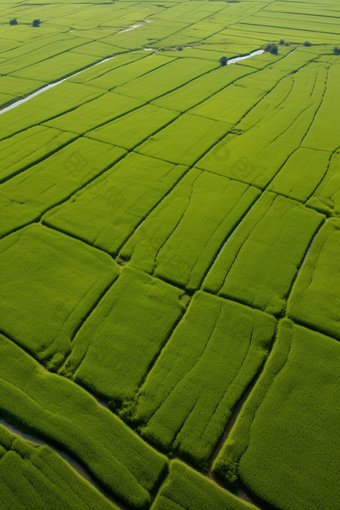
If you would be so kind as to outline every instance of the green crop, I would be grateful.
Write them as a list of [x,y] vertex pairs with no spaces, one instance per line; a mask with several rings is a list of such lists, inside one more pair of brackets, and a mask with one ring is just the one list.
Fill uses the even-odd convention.
[[[33,224],[15,233],[0,241],[2,285],[3,298],[2,303],[3,310],[0,321],[2,331],[12,338],[38,359],[50,363],[51,368],[61,363],[70,350],[72,336],[102,294],[118,275],[118,268],[109,256],[60,233],[37,224]],[[16,313],[20,309],[20,316]]]
[[338,425],[340,418],[339,409],[340,345],[335,340],[295,325],[291,321],[285,320],[280,324],[278,337],[263,373],[240,414],[232,431],[214,464],[214,473],[227,484],[232,485],[239,480],[246,484],[255,494],[275,507],[284,510],[295,508],[306,510],[336,509],[340,496],[338,480],[339,442]]
[[317,151],[301,147],[295,152],[294,152],[276,176],[268,188],[272,191],[286,196],[304,203],[308,200],[327,173],[331,152],[325,151]]
[[14,176],[18,173],[46,158],[70,142],[76,139],[77,135],[70,133],[44,127],[45,126],[35,126],[9,138],[0,142],[1,159],[0,164],[0,180],[6,180]]
[[12,135],[28,128],[46,121],[73,109],[103,94],[103,90],[93,87],[88,86],[84,87],[78,84],[65,82],[55,87],[50,89],[31,99],[27,102],[12,110],[6,112],[1,115],[0,139],[6,138]]
[[47,446],[41,446],[21,438],[10,432],[0,424],[0,505],[3,510],[27,510],[47,508],[52,508],[56,510],[65,510],[69,508],[73,510],[117,510],[116,506],[111,503],[96,489],[80,476],[57,454]]
[[238,227],[231,238],[227,242],[205,280],[204,289],[217,293],[221,296],[236,300],[275,315],[279,315],[285,310],[285,302],[296,274],[311,241],[318,228],[324,220],[324,216],[306,208],[300,203],[266,191],[261,197]]
[[217,485],[181,462],[175,460],[170,463],[170,473],[157,496],[150,510],[250,510],[255,510],[255,507],[236,497],[229,492],[222,489]]
[[174,163],[188,165],[192,165],[212,146],[218,141],[231,129],[231,125],[224,122],[218,122],[205,118],[188,114],[184,114],[176,120],[169,126],[154,135],[135,150],[140,153]]
[[88,186],[72,196],[69,201],[53,209],[42,217],[45,223],[77,237],[112,254],[116,255],[123,244],[133,233],[152,210],[181,178],[188,169],[183,166],[178,166],[134,153],[130,154],[102,176],[96,179]]
[[321,229],[314,241],[298,276],[289,299],[287,309],[289,317],[299,323],[320,331],[330,336],[340,340],[340,266],[339,262],[340,244],[340,219],[330,219]]
[[200,292],[196,294],[185,316],[164,349],[139,392],[138,397],[132,406],[133,412],[130,418],[140,424],[142,435],[165,450],[173,449],[182,457],[187,458],[202,468],[207,466],[207,462],[231,415],[232,410],[245,390],[262,366],[274,336],[276,322],[273,317],[239,304]]
[[76,133],[82,134],[97,127],[140,107],[143,103],[133,98],[126,97],[109,92],[94,100],[86,103],[78,108],[45,123],[47,126]]
[[153,55],[146,58],[139,59],[133,62],[127,62],[124,66],[110,71],[97,78],[93,79],[88,83],[89,85],[110,90],[116,87],[121,86],[128,82],[146,74],[158,68],[165,66],[175,59],[159,55]]
[[313,148],[313,149],[334,151],[334,150],[339,148],[340,144],[339,124],[340,112],[340,105],[337,99],[339,91],[340,73],[340,65],[332,65],[329,70],[327,80],[327,86],[322,104],[316,115],[315,119],[311,128],[303,142],[303,146]]
[[[197,167],[264,188],[280,169],[287,159],[299,146],[307,132],[322,101],[326,86],[327,74],[326,64],[310,64],[299,71],[286,77],[236,125],[237,130],[228,135],[211,150],[197,163]],[[252,76],[244,80],[256,80]]]
[[[206,117],[215,120],[235,124],[258,102],[273,88],[284,75],[281,71],[265,70],[253,75],[251,74],[238,80],[235,84],[231,84],[196,107],[190,112],[196,115]],[[239,66],[238,73],[240,77],[243,69]],[[250,69],[246,68],[243,72],[249,74]],[[247,89],[247,93],[245,95],[245,89]],[[244,61],[248,64],[248,60]]]
[[211,71],[219,65],[209,61],[196,59],[180,59],[169,63],[165,66],[159,68],[150,73],[135,79],[124,85],[120,86],[115,89],[117,93],[133,97],[143,101],[149,101],[159,97],[169,92],[199,76]]
[[329,162],[328,170],[322,181],[315,191],[312,197],[307,201],[306,205],[313,208],[314,208],[329,215],[340,217],[340,189],[339,182],[340,160],[340,151],[338,151],[333,153]]
[[239,182],[230,180],[207,172],[202,172],[197,169],[192,169],[173,190],[148,217],[120,251],[120,259],[124,261],[130,260],[131,265],[158,276],[170,282],[190,290],[196,290],[200,285],[205,274],[213,262],[228,236],[259,195],[259,190]]
[[118,406],[126,400],[132,400],[150,366],[156,358],[184,311],[184,306],[181,301],[184,293],[178,289],[131,268],[124,268],[120,277],[109,290],[74,339],[71,353],[60,373],[69,377],[73,375],[73,379],[108,400],[112,400],[114,406]]
[[0,236],[6,234],[40,218],[45,211],[65,200],[111,166],[127,152],[123,149],[85,138],[80,138],[33,167],[2,184],[0,191],[1,202],[0,209],[1,215]]
[[123,147],[128,150],[131,150],[164,127],[179,116],[178,112],[162,108],[152,105],[147,105],[106,124],[92,131],[90,131],[85,135],[91,138],[118,146]]
[[4,366],[1,372],[0,384],[1,388],[0,408],[5,417],[24,427],[34,434],[52,441],[69,452],[84,465],[109,493],[136,509],[143,509],[151,503],[150,494],[167,465],[167,459],[158,453],[145,443],[106,408],[99,405],[95,399],[73,382],[42,369],[36,361],[6,338],[1,335],[0,351]]

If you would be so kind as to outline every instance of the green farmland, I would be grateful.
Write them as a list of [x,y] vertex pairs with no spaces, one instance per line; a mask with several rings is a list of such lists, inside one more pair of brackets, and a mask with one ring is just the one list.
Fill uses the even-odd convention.
[[340,394],[340,0],[130,0],[2,0],[0,7],[0,364],[0,510],[339,510]]

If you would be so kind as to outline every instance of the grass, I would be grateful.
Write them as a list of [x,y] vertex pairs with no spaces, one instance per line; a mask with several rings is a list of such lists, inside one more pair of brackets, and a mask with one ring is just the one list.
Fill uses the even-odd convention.
[[[1,321],[1,329],[35,357],[51,367],[58,366],[70,351],[72,336],[101,295],[118,275],[118,268],[109,256],[60,233],[37,224],[33,224],[7,237],[0,242],[3,292],[6,296]],[[20,318],[16,315],[20,308]]]
[[297,322],[322,332],[340,341],[340,301],[338,292],[340,281],[339,251],[340,245],[340,223],[338,219],[331,219],[324,224],[313,243],[295,283],[288,304],[288,316]]
[[[337,482],[338,444],[338,435],[339,407],[337,403],[340,397],[338,384],[340,352],[339,343],[332,339],[298,326],[285,319],[280,325],[279,334],[265,369],[251,395],[241,412],[234,427],[214,465],[214,472],[227,483],[233,485],[240,479],[258,496],[267,501],[272,505],[283,510],[294,508],[298,504],[300,508],[315,510],[320,508],[329,509],[336,507],[340,494]],[[323,433],[326,427],[328,433]]]
[[278,316],[285,310],[286,302],[291,286],[310,243],[318,228],[324,220],[324,216],[306,208],[299,203],[275,194],[266,191],[261,197],[238,227],[233,235],[225,244],[221,253],[205,280],[204,289],[218,294],[229,299],[235,299],[240,302]]
[[[115,256],[118,254],[120,248],[128,239],[153,209],[181,178],[188,171],[186,166],[177,166],[134,153],[130,153],[102,176],[96,179],[89,185],[72,196],[70,200],[46,213],[43,218],[44,223],[77,237]],[[84,145],[87,143],[85,138]]]
[[120,251],[120,260],[124,262],[129,260],[131,265],[143,270],[174,284],[192,291],[199,288],[204,276],[227,237],[232,231],[240,219],[247,211],[259,194],[257,189],[222,177],[192,169],[162,202],[158,205]]
[[54,154],[46,161],[41,162],[31,167],[26,171],[12,178],[1,186],[0,195],[2,202],[0,208],[2,219],[0,230],[0,237],[14,230],[40,218],[45,211],[65,200],[75,192],[99,175],[123,156],[125,151],[107,144],[92,140],[80,138]]
[[0,409],[6,418],[37,435],[51,440],[61,448],[71,453],[101,484],[108,492],[135,509],[143,509],[149,506],[151,502],[150,493],[154,488],[167,465],[168,461],[144,442],[107,409],[99,405],[95,399],[73,382],[42,369],[36,361],[6,338],[1,335],[1,356],[7,360],[0,379],[1,389]]
[[164,451],[174,450],[175,454],[187,459],[202,469],[208,467],[208,460],[230,417],[232,410],[249,384],[261,368],[273,340],[276,322],[272,317],[239,304],[200,292],[195,295],[187,313],[171,337],[141,388],[135,401],[121,414],[139,425],[142,435]]
[[[113,510],[118,508],[111,503],[96,489],[81,477],[57,454],[47,446],[41,446],[23,439],[10,432],[4,427],[0,425],[0,471],[1,475],[0,488],[0,503],[3,510],[31,508],[52,508],[59,510],[70,508],[77,510],[90,510],[94,508],[104,510]],[[24,502],[22,497],[23,493],[25,497]]]

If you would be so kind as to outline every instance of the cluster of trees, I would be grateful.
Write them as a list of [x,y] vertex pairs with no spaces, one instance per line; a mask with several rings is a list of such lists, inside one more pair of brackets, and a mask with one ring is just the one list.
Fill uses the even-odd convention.
[[269,43],[271,44],[266,45],[264,49],[264,51],[269,52],[273,54],[277,54],[278,52],[278,45],[274,43]]
[[289,46],[290,46],[290,43],[286,41],[285,42],[282,38],[279,43],[280,45]]
[[[32,23],[32,26],[35,27],[39,27],[41,23],[40,19],[34,19]],[[9,24],[12,25],[18,25],[18,22],[16,18],[14,18],[10,20]]]

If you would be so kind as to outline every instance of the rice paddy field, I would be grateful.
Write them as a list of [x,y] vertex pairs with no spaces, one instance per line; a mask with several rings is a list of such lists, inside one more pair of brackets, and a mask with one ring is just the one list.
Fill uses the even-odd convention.
[[0,358],[0,510],[340,510],[340,0],[160,0],[2,0],[0,7],[0,256],[1,271]]

